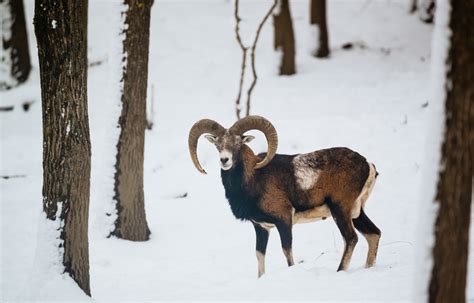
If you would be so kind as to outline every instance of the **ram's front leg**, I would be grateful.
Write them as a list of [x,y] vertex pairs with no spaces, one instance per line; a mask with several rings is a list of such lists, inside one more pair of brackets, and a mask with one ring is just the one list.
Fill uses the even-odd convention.
[[269,229],[264,228],[258,224],[256,223],[252,223],[255,229],[256,235],[256,255],[258,263],[258,278],[260,278],[265,272],[265,257],[266,251],[269,235]]

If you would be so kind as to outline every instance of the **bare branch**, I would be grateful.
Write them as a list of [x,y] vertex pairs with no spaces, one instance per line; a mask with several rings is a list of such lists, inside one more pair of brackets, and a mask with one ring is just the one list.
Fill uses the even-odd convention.
[[277,5],[278,4],[278,0],[274,0],[273,4],[270,8],[267,13],[262,20],[258,27],[253,44],[251,50],[251,64],[253,76],[253,79],[249,89],[248,88],[247,95],[247,101],[246,116],[248,116],[250,112],[250,106],[251,94],[256,84],[258,78],[257,76],[255,64],[255,52],[260,33],[266,21],[270,16]]
[[[234,16],[236,23],[235,30],[237,42],[242,50],[242,57],[241,74],[238,93],[236,101],[236,111],[237,119],[240,119],[240,115],[241,109],[240,102],[244,79],[246,64],[247,51],[250,49],[243,44],[240,34],[240,23],[241,19],[239,16],[239,0],[235,0]],[[274,0],[273,4],[262,20],[259,24],[256,33],[252,46],[250,50],[251,56],[251,63],[253,78],[251,85],[247,92],[247,103],[246,116],[248,116],[250,112],[250,102],[251,94],[256,84],[257,80],[257,75],[255,65],[255,52],[257,43],[263,26],[277,5],[278,0]]]
[[241,19],[238,12],[239,6],[239,0],[235,0],[234,16],[235,18],[236,23],[235,28],[236,38],[240,47],[242,50],[242,57],[241,74],[240,78],[239,89],[236,101],[236,113],[237,119],[240,119],[240,102],[241,96],[244,80],[247,53],[248,47],[245,47],[242,41],[240,34],[240,23]]

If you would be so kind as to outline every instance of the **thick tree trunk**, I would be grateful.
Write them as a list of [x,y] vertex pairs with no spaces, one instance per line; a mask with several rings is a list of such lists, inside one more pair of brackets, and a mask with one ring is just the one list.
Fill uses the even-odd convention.
[[326,17],[326,0],[311,0],[310,17],[310,23],[316,25],[318,30],[318,44],[317,48],[314,53],[314,56],[321,58],[328,57],[330,53],[329,46],[329,42]]
[[446,114],[444,140],[442,148],[442,167],[438,180],[436,200],[439,204],[439,210],[435,225],[435,245],[433,249],[433,265],[429,289],[429,302],[465,302],[469,231],[474,163],[474,38],[474,2],[451,0],[452,9],[450,23],[452,34],[447,64],[451,66],[447,76],[448,90],[445,108]]
[[296,73],[295,64],[295,42],[292,21],[289,4],[289,0],[280,0],[278,14],[273,14],[274,28],[274,46],[275,50],[281,49],[282,53],[280,69],[280,75],[291,75]]
[[0,90],[6,90],[16,86],[26,81],[29,75],[31,68],[25,19],[23,0],[4,0],[5,2],[1,4],[2,8],[2,40],[1,71],[5,74],[0,81]]
[[148,66],[149,40],[150,13],[153,0],[124,0],[127,7],[125,23],[129,26],[125,31],[125,39],[123,43],[123,49],[127,56],[123,76],[124,86],[122,98],[122,112],[119,121],[121,132],[117,146],[118,152],[117,156],[115,180],[115,197],[118,215],[112,235],[125,239],[135,241],[144,241],[149,239],[150,232],[147,224],[144,205],[143,171],[144,159],[144,149],[145,129],[147,125],[146,116],[146,101]]
[[87,0],[36,0],[34,21],[37,40],[40,68],[43,119],[43,209],[48,220],[56,220],[56,211],[60,209],[59,219],[63,222],[60,236],[63,242],[63,261],[65,269],[84,291],[90,296],[88,242],[88,214],[89,206],[91,153],[87,107]]

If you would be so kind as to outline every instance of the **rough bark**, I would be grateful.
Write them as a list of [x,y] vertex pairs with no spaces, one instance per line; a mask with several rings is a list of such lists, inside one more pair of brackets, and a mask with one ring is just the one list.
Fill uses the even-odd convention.
[[282,53],[280,69],[280,75],[291,75],[296,73],[295,64],[295,43],[292,20],[290,11],[289,0],[279,0],[279,10],[278,14],[273,14],[274,28],[274,46],[275,50],[281,49]]
[[448,72],[446,85],[448,89],[445,107],[446,116],[444,140],[442,148],[442,168],[438,177],[436,201],[439,205],[439,211],[435,226],[435,245],[433,249],[433,265],[429,289],[429,302],[465,302],[469,230],[473,181],[474,139],[474,2],[451,0],[452,7],[450,25],[452,33],[451,42],[447,63],[452,69]]
[[4,3],[4,9],[9,11],[4,11],[5,16],[2,16],[2,51],[1,60],[5,70],[2,72],[7,72],[10,74],[8,80],[0,82],[0,90],[6,90],[14,87],[26,81],[28,78],[31,68],[26,25],[25,21],[25,17],[23,4],[23,0],[11,0]]
[[330,53],[329,46],[329,42],[327,26],[326,13],[326,0],[311,0],[311,5],[310,12],[311,10],[310,19],[310,23],[316,25],[318,29],[318,44],[317,48],[314,53],[314,57],[315,56],[319,58],[323,58],[328,57]]
[[117,155],[115,179],[115,197],[118,216],[112,234],[120,238],[135,241],[145,241],[149,239],[150,231],[147,224],[144,203],[143,177],[145,130],[147,125],[146,116],[146,101],[148,66],[149,42],[150,14],[153,1],[149,0],[125,0],[125,4],[128,5],[125,22],[128,26],[125,32],[126,37],[123,43],[123,49],[127,56],[127,62],[123,72],[124,88],[122,98],[122,111],[119,121],[121,132],[117,146],[118,151]]
[[36,0],[34,21],[37,40],[40,68],[43,126],[43,209],[48,220],[55,220],[58,207],[62,203],[62,210],[59,215],[62,222],[61,236],[64,248],[63,263],[66,271],[78,284],[86,294],[90,295],[88,243],[88,214],[89,206],[91,153],[87,107],[87,0]]

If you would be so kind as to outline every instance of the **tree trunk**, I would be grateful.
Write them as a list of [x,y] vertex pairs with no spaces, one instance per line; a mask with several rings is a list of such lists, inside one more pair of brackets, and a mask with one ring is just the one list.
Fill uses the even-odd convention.
[[126,63],[123,73],[124,88],[122,98],[122,111],[119,121],[121,132],[117,146],[118,151],[117,155],[115,179],[115,197],[118,216],[112,234],[120,238],[135,241],[145,241],[149,239],[150,232],[147,224],[144,205],[143,171],[144,159],[144,149],[145,129],[147,125],[146,116],[146,101],[148,66],[149,40],[150,14],[153,1],[149,0],[125,0],[127,7],[125,23],[128,27],[125,31],[125,39],[123,43],[124,54],[127,54]]
[[281,49],[282,53],[280,69],[280,75],[291,75],[296,73],[295,64],[295,44],[293,28],[292,21],[289,4],[289,0],[280,0],[278,14],[273,14],[274,26],[274,46],[275,50]]
[[438,215],[435,225],[435,244],[433,250],[433,264],[429,289],[429,302],[465,302],[470,217],[473,180],[474,156],[474,38],[474,2],[451,0],[451,7],[450,27],[452,34],[447,63],[451,68],[447,75],[447,97],[445,107],[446,116],[445,121],[445,131],[441,159],[442,167],[439,174],[437,188],[436,200],[439,205]]
[[89,206],[91,153],[87,107],[87,0],[35,0],[35,31],[37,39],[40,68],[43,121],[43,209],[48,220],[56,220],[56,211],[60,208],[59,218],[61,222],[60,238],[63,242],[63,262],[65,269],[86,294],[90,295],[88,243],[88,214]]
[[0,82],[0,90],[6,90],[14,87],[26,81],[29,75],[31,68],[25,17],[23,4],[23,0],[7,0],[2,4],[0,4],[2,7],[2,41],[1,70],[5,75]]
[[313,55],[320,58],[328,57],[330,53],[329,47],[327,26],[326,15],[326,0],[311,0],[311,6],[310,23],[316,25],[318,30],[318,45]]

